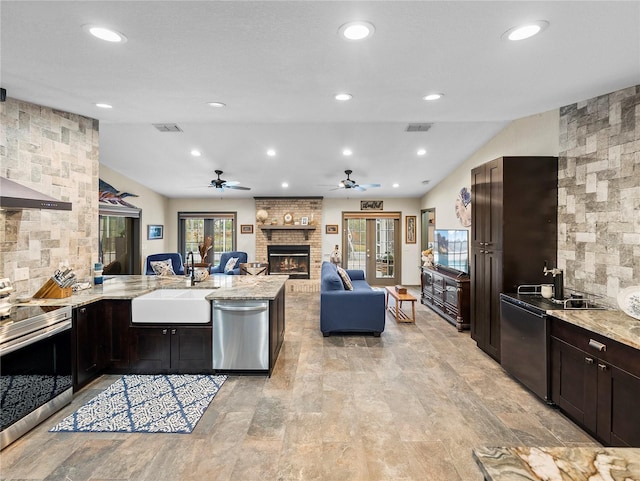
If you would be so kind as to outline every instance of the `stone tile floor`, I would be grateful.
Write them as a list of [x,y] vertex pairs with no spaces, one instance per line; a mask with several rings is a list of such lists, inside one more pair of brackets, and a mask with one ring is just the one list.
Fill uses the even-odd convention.
[[235,481],[296,480],[393,480],[466,481],[483,480],[472,458],[471,449],[477,446],[567,446],[598,444],[553,408],[548,407],[504,373],[500,366],[476,347],[468,332],[462,333],[420,304],[416,304],[416,324],[399,324],[387,314],[387,328],[380,338],[358,335],[323,337],[319,330],[319,293],[286,293],[286,338],[272,377],[230,376],[192,434],[48,433],[48,429],[114,381],[118,376],[103,376],[76,395],[72,403],[0,453],[0,479],[8,481],[25,479],[70,481],[91,480],[231,480]]

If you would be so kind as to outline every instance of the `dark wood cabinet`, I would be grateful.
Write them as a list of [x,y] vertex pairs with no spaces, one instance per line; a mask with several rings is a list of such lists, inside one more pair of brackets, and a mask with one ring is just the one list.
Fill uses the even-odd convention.
[[500,292],[515,292],[519,285],[544,283],[543,267],[546,260],[550,266],[556,266],[557,231],[557,157],[502,157],[472,169],[471,181],[473,213],[471,229],[471,240],[470,271],[471,276],[470,297],[470,323],[471,335],[479,347],[495,359],[500,361]]
[[640,351],[552,317],[550,350],[551,394],[552,401],[568,416],[603,443],[612,446],[627,446],[640,447],[640,412],[637,407],[640,396]]
[[103,300],[101,316],[104,323],[104,340],[106,360],[106,369],[112,373],[127,373],[129,366],[129,329],[131,318],[131,300]]
[[445,267],[430,267],[422,266],[421,271],[421,302],[452,324],[460,331],[470,328],[470,280],[468,275]]
[[141,327],[135,326],[130,328],[130,372],[155,374],[160,373],[197,373],[208,372],[212,370],[212,333],[211,326],[204,327],[182,326],[171,325],[167,326]]
[[101,303],[95,303],[76,308],[73,312],[73,319],[75,360],[73,374],[73,379],[74,391],[77,391],[98,376],[105,366],[105,359],[106,355],[104,341],[104,324],[101,318]]

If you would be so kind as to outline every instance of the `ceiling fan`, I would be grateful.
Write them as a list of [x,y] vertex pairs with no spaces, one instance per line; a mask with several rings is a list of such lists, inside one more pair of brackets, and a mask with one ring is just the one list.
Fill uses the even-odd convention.
[[217,189],[224,190],[225,188],[229,189],[242,190],[249,190],[251,188],[238,185],[240,183],[236,181],[227,181],[220,178],[224,171],[218,170],[214,170],[217,175],[217,179],[211,180],[209,187],[214,187]]
[[338,189],[342,188],[347,189],[354,189],[360,191],[366,191],[367,188],[376,188],[381,186],[381,184],[358,184],[355,180],[350,178],[351,173],[352,175],[352,170],[348,169],[344,171],[347,176],[347,178],[343,180],[339,183]]

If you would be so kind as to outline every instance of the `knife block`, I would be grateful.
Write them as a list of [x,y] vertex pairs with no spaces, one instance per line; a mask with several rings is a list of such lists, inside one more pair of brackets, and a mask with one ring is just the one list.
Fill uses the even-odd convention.
[[69,297],[72,295],[72,287],[67,287],[63,288],[58,285],[53,279],[49,279],[31,298],[40,298],[59,299]]

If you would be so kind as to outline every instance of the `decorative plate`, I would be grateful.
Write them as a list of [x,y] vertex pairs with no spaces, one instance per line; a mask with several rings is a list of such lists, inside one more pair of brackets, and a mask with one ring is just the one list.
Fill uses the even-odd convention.
[[640,286],[632,286],[622,290],[617,297],[619,308],[628,315],[636,319],[640,320]]
[[284,224],[289,225],[293,223],[293,216],[292,214],[287,212],[287,213],[284,214],[283,218]]

